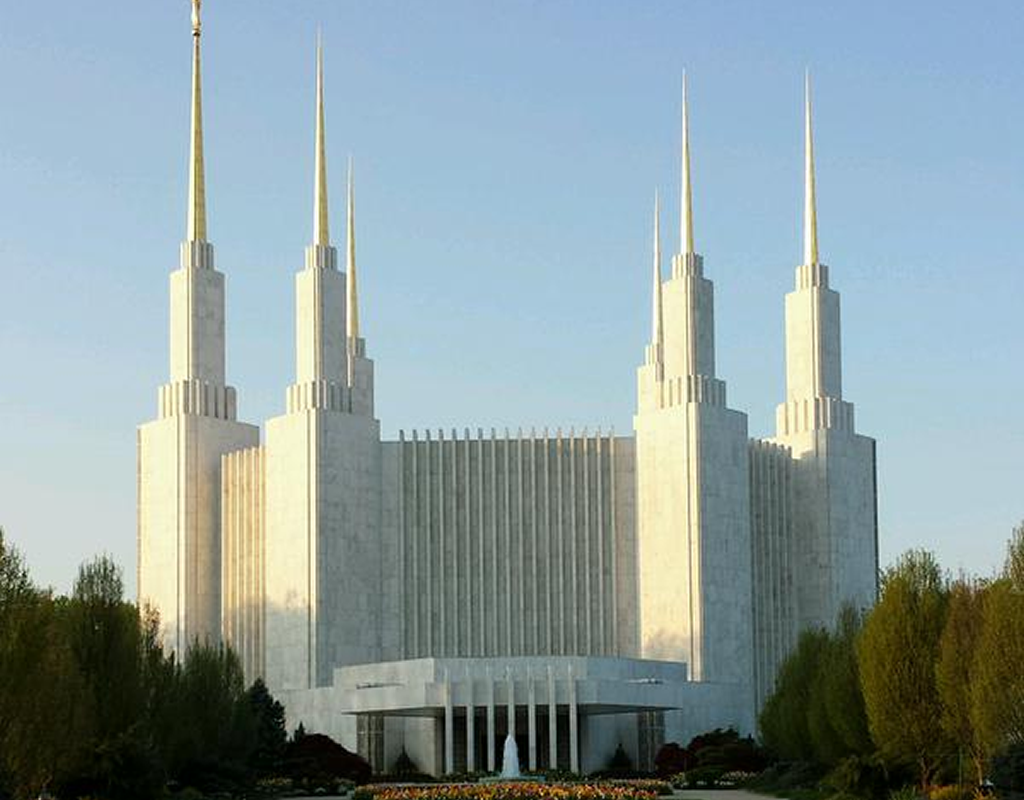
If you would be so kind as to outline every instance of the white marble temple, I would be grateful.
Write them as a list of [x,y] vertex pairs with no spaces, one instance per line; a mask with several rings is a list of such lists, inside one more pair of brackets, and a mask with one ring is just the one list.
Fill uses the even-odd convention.
[[330,733],[386,770],[402,748],[429,772],[494,768],[504,732],[513,731],[527,765],[598,769],[620,743],[643,765],[663,743],[729,724],[748,732],[801,628],[832,623],[842,605],[875,602],[877,561],[875,442],[855,432],[853,406],[842,396],[839,298],[818,255],[809,97],[807,107],[805,254],[785,304],[787,389],[774,440],[750,440],[746,414],[728,407],[725,382],[715,374],[714,289],[695,246],[684,98],[680,249],[664,277],[656,211],[652,335],[637,374],[637,405],[633,435],[551,428],[540,431],[412,431],[382,442],[374,401],[374,366],[358,321],[353,174],[349,173],[347,246],[343,266],[330,240],[322,53],[318,53],[313,240],[295,280],[295,381],[285,392],[284,412],[259,428],[236,421],[236,397],[225,376],[224,276],[215,271],[206,226],[198,27],[193,50],[193,113],[188,232],[171,285],[170,378],[159,394],[159,417],[138,429],[139,595],[161,613],[166,644],[182,652],[193,639],[224,640],[239,652],[248,679],[262,676],[286,702],[289,724]]

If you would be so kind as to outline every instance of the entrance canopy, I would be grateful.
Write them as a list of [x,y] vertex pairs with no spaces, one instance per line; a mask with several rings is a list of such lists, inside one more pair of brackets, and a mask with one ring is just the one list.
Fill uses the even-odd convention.
[[687,680],[686,664],[623,658],[560,656],[499,658],[430,658],[369,664],[335,669],[333,689],[341,691],[339,711],[343,713],[441,717],[448,706],[467,707],[549,705],[573,707],[578,713],[587,715],[669,710],[679,708]]

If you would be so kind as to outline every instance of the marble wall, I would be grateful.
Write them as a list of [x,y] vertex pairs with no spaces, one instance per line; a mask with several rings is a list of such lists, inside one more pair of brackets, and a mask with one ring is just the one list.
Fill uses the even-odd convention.
[[265,583],[267,567],[265,548],[265,487],[266,461],[264,448],[254,447],[222,456],[222,493],[221,516],[222,554],[221,623],[224,642],[232,647],[238,656],[248,683],[265,674]]
[[794,514],[793,459],[788,447],[760,440],[750,440],[750,470],[752,558],[754,684],[756,708],[760,709],[773,689],[779,666],[795,644],[797,633],[796,565],[798,557],[793,527]]
[[415,434],[385,445],[386,495],[396,533],[398,561],[387,566],[398,573],[401,657],[554,654],[634,654],[635,582],[633,519],[632,441],[607,434],[544,433],[515,436],[464,432]]
[[382,646],[382,470],[379,425],[375,420],[341,412],[312,409],[276,417],[268,422],[266,441],[266,559],[270,567],[266,574],[266,677],[271,688],[308,688],[328,684],[335,666],[379,660]]

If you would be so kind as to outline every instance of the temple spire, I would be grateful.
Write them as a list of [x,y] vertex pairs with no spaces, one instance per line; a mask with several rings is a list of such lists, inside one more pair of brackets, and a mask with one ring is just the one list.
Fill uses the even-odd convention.
[[653,289],[652,328],[652,344],[655,349],[655,357],[660,363],[663,357],[664,323],[662,293],[660,223],[660,200],[657,190],[655,194],[654,215],[653,264]]
[[347,201],[347,248],[346,252],[347,288],[347,334],[350,341],[359,338],[358,286],[355,254],[354,191],[354,176],[352,159],[350,155],[348,166]]
[[192,0],[193,64],[189,175],[189,186],[186,241],[205,242],[207,237],[203,145],[200,41],[201,37],[201,0]]
[[804,263],[808,265],[817,264],[819,258],[817,228],[812,121],[811,91],[809,71],[805,75],[805,197],[804,220]]
[[313,245],[330,246],[328,199],[325,129],[323,71],[323,50],[321,37],[318,31],[317,46],[316,107],[315,168],[315,200]]
[[694,242],[692,200],[688,122],[687,85],[686,74],[684,69],[682,83],[682,125],[681,208],[681,252],[686,255],[695,253]]

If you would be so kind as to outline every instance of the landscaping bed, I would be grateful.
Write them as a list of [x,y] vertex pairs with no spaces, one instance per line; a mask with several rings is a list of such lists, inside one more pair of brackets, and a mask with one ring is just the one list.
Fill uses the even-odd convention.
[[627,781],[583,783],[550,783],[521,781],[472,784],[446,784],[407,786],[383,785],[368,785],[357,788],[354,794],[354,800],[657,800],[659,789],[646,784],[661,783],[654,781]]

